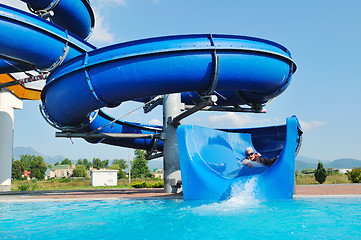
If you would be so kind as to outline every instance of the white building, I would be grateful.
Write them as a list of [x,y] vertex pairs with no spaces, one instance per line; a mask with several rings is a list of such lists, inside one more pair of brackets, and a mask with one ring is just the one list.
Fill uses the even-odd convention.
[[90,171],[91,179],[91,186],[117,186],[117,174],[118,170],[92,170]]
[[352,169],[338,169],[339,173],[344,174],[348,173],[346,172],[349,171],[350,171],[351,173]]

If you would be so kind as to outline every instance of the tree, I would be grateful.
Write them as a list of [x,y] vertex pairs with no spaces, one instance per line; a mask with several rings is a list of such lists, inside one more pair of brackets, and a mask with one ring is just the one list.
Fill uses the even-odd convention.
[[319,161],[317,168],[314,175],[317,182],[320,182],[318,183],[323,184],[326,180],[327,176],[325,168],[324,168],[322,163]]
[[99,170],[99,169],[103,168],[103,166],[102,161],[98,158],[93,158],[93,167]]
[[31,173],[30,177],[34,177],[38,179],[44,179],[45,173],[47,169],[47,165],[46,164],[41,156],[29,155],[21,155],[20,157],[20,161],[23,165],[26,171],[27,170],[31,172]]
[[86,159],[79,159],[76,165],[81,165],[85,166],[87,170],[91,169],[89,168],[94,166],[93,165],[92,162],[90,162]]
[[109,163],[109,160],[101,160],[98,158],[93,158],[93,167],[99,170],[99,169],[103,168],[107,168]]
[[112,165],[118,165],[120,169],[124,169],[128,168],[128,164],[125,163],[127,162],[123,159],[115,159],[112,161]]
[[34,177],[40,180],[44,179],[46,170],[47,170],[47,166],[42,157],[38,156],[39,157],[36,157],[31,161],[30,168],[31,175],[29,175],[33,178]]
[[33,155],[21,155],[20,157],[20,161],[23,165],[25,169],[25,170],[29,170],[30,172],[30,167],[31,161],[36,157]]
[[131,177],[134,178],[139,178],[152,176],[151,175],[148,165],[147,167],[147,161],[145,160],[145,156],[146,152],[143,150],[136,149],[134,152],[135,153],[135,157],[132,163],[131,170]]
[[21,161],[17,160],[12,163],[12,178],[15,179],[21,179],[25,169],[24,166]]
[[73,170],[73,177],[85,177],[87,176],[86,167],[83,165],[76,165],[76,166]]
[[59,164],[64,165],[70,165],[71,167],[72,163],[71,160],[70,160],[67,158],[65,159]]
[[40,179],[44,179],[45,174],[42,173],[39,168],[34,168],[31,172],[30,177],[33,178]]
[[119,167],[120,166],[116,164],[112,164],[109,168],[109,169],[114,170],[118,170],[117,175],[117,179],[122,179],[126,178],[126,173]]
[[109,162],[109,160],[104,160],[102,161],[103,167],[104,168],[108,168]]

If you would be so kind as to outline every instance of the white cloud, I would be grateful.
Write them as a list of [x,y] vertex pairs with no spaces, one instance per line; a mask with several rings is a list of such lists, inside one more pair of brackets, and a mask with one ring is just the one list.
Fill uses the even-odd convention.
[[[126,5],[126,1],[124,0],[109,0],[111,1],[108,0],[108,2],[118,4],[124,6]],[[101,0],[103,1],[105,0]]]
[[96,45],[101,45],[105,44],[105,45],[116,42],[115,41],[115,37],[114,34],[110,31],[105,19],[100,13],[98,10],[94,10],[95,16],[96,16],[96,20],[95,27],[89,41],[95,44]]
[[213,124],[217,124],[222,123],[222,125],[223,125],[228,122],[229,123],[230,121],[231,125],[228,127],[243,127],[248,124],[252,123],[254,121],[250,115],[239,115],[235,113],[231,112],[230,112],[220,115],[213,115],[208,117],[209,121]]
[[26,11],[28,11],[27,6],[26,4],[20,1],[8,0],[2,0],[1,3],[5,5],[13,7],[19,9]]
[[[108,1],[100,0],[92,0],[91,3],[92,7],[94,5],[105,6],[105,5],[109,6],[111,4],[115,4],[124,6],[128,5],[126,4],[128,0],[106,0]],[[151,2],[155,4],[159,4],[160,2],[160,0],[151,0]]]
[[96,7],[102,8],[104,7],[108,7],[114,4],[125,6],[126,4],[126,0],[105,0],[107,1],[101,0],[91,0],[91,2],[90,2],[93,9]]
[[300,124],[302,128],[302,130],[307,131],[308,131],[312,129],[317,128],[326,124],[326,122],[318,121],[314,121],[308,122],[300,121]]
[[158,125],[162,126],[162,122],[160,120],[156,119],[152,119],[151,122],[150,120],[148,124],[153,125]]

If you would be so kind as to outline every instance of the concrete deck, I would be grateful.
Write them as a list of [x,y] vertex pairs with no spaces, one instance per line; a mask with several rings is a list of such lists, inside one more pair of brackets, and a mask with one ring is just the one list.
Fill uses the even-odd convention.
[[316,198],[314,197],[323,198],[361,198],[361,184],[320,184],[316,185],[300,185],[296,186],[296,193],[294,196],[295,199],[304,198]]
[[[96,200],[134,199],[182,199],[182,194],[178,194],[164,193],[164,189],[107,189],[105,190],[89,190],[67,191],[49,191],[7,192],[0,192],[0,202],[26,202],[49,201],[73,201]],[[294,195],[294,199],[307,198],[361,198],[361,184],[325,184],[323,185],[300,185],[296,186],[296,194]]]

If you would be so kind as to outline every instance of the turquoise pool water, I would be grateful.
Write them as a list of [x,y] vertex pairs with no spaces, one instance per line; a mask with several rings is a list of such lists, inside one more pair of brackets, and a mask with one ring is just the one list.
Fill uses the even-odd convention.
[[288,201],[281,201],[259,202],[247,197],[235,197],[227,201],[218,203],[194,202],[187,202],[180,200],[120,200],[98,201],[29,202],[23,203],[0,203],[0,239],[142,239],[300,239],[360,239],[361,233],[361,199],[307,199]]

